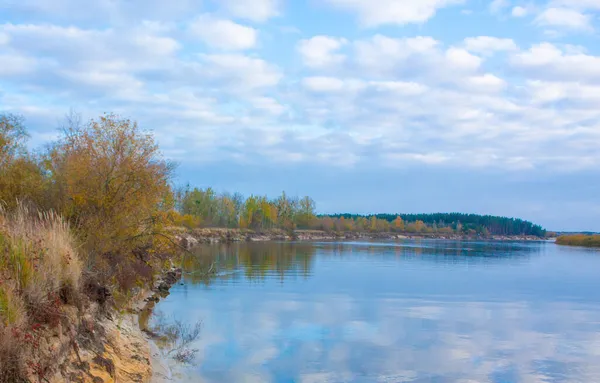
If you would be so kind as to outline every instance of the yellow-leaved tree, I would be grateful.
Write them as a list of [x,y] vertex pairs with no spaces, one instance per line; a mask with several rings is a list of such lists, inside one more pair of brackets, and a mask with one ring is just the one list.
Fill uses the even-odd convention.
[[173,199],[170,181],[174,167],[171,163],[164,159],[152,134],[140,130],[136,122],[110,113],[87,123],[82,123],[76,118],[69,118],[60,140],[52,146],[48,154],[46,165],[53,181],[50,189],[53,199],[53,204],[63,216],[73,223],[89,257],[91,267],[99,268],[102,259],[114,269],[141,248],[156,248],[155,242],[162,234],[164,212],[170,209]]

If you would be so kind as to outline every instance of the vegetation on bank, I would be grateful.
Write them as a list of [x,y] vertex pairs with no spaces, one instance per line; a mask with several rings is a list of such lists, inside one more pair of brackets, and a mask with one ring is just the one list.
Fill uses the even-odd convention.
[[0,118],[0,198],[3,206],[0,212],[0,382],[44,381],[56,366],[56,351],[42,341],[44,333],[53,329],[77,328],[68,312],[76,311],[81,315],[90,304],[113,306],[127,301],[136,288],[150,285],[156,271],[162,268],[172,252],[172,242],[166,229],[174,223],[169,220],[175,202],[169,181],[174,167],[163,158],[152,136],[140,130],[134,122],[114,115],[107,115],[84,124],[76,118],[68,119],[58,140],[38,154],[28,153],[25,146],[27,135],[21,117],[3,114]]
[[600,235],[594,235],[577,234],[573,235],[566,235],[560,236],[556,239],[556,243],[560,245],[580,246],[589,247],[596,247],[600,248]]
[[343,232],[380,232],[429,233],[471,235],[512,235],[544,237],[547,231],[540,226],[520,219],[495,216],[453,213],[419,214],[388,214],[366,215],[347,214],[317,215],[315,202],[309,197],[300,198],[290,197],[284,193],[273,199],[263,196],[251,196],[247,198],[238,193],[227,193],[217,194],[212,188],[202,189],[189,187],[177,192],[177,209],[183,214],[182,223],[189,227],[212,227],[249,228],[257,230],[277,228],[289,230],[298,229],[310,229]]

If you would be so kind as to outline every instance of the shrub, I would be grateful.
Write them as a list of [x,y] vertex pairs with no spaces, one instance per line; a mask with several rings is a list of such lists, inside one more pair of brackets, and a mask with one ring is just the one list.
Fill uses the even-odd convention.
[[48,166],[54,180],[54,194],[58,210],[69,220],[77,223],[76,228],[89,252],[95,255],[111,253],[125,253],[145,243],[154,232],[156,220],[156,213],[160,206],[166,202],[170,193],[169,183],[173,166],[163,158],[152,135],[141,131],[135,122],[112,115],[106,115],[83,126],[68,126],[61,140],[50,150]]
[[174,166],[163,158],[152,135],[139,129],[135,122],[110,114],[82,125],[76,120],[70,120],[61,138],[49,151],[46,166],[53,181],[49,193],[57,209],[71,222],[88,255],[87,269],[98,283],[107,286],[113,282],[126,291],[134,282],[125,271],[141,260],[135,253],[140,249],[150,248],[142,262],[146,263],[156,254],[164,250],[171,243],[165,234],[166,221],[164,211],[171,210],[173,203],[170,180]]

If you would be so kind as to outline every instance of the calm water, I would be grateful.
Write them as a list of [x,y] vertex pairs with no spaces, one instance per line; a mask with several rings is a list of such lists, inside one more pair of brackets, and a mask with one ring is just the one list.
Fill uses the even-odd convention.
[[[177,368],[176,381],[205,382],[577,382],[600,382],[600,251],[556,246],[552,243],[421,241],[387,243],[268,243],[210,246],[197,249],[197,256],[186,259],[184,284],[174,286],[169,297],[158,304],[157,309],[173,318],[203,322],[202,334],[193,346],[199,350],[195,365]],[[220,272],[216,278],[207,281],[201,274],[212,267]]]

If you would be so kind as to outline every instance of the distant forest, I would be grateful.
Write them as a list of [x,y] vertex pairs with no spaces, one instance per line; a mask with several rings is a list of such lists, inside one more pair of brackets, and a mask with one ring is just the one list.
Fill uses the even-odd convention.
[[546,230],[541,226],[525,220],[499,216],[457,213],[408,214],[391,214],[361,215],[344,213],[346,214],[339,214],[327,215],[332,218],[342,218],[355,220],[362,217],[368,219],[374,217],[379,220],[384,220],[392,223],[399,217],[406,223],[411,223],[422,222],[428,227],[434,230],[439,230],[445,228],[450,228],[456,233],[488,235],[529,235],[542,237],[546,235]]
[[454,213],[418,214],[386,214],[368,215],[346,214],[320,215],[316,213],[316,203],[308,196],[301,198],[288,196],[284,193],[275,198],[252,195],[246,198],[239,193],[218,193],[211,188],[203,189],[186,187],[178,190],[175,194],[177,211],[181,215],[172,217],[175,222],[188,227],[218,227],[245,228],[257,230],[279,228],[287,230],[308,229],[341,232],[391,232],[417,234],[459,234],[487,236],[492,235],[516,235],[545,236],[546,232],[541,226],[519,219],[501,217]]

